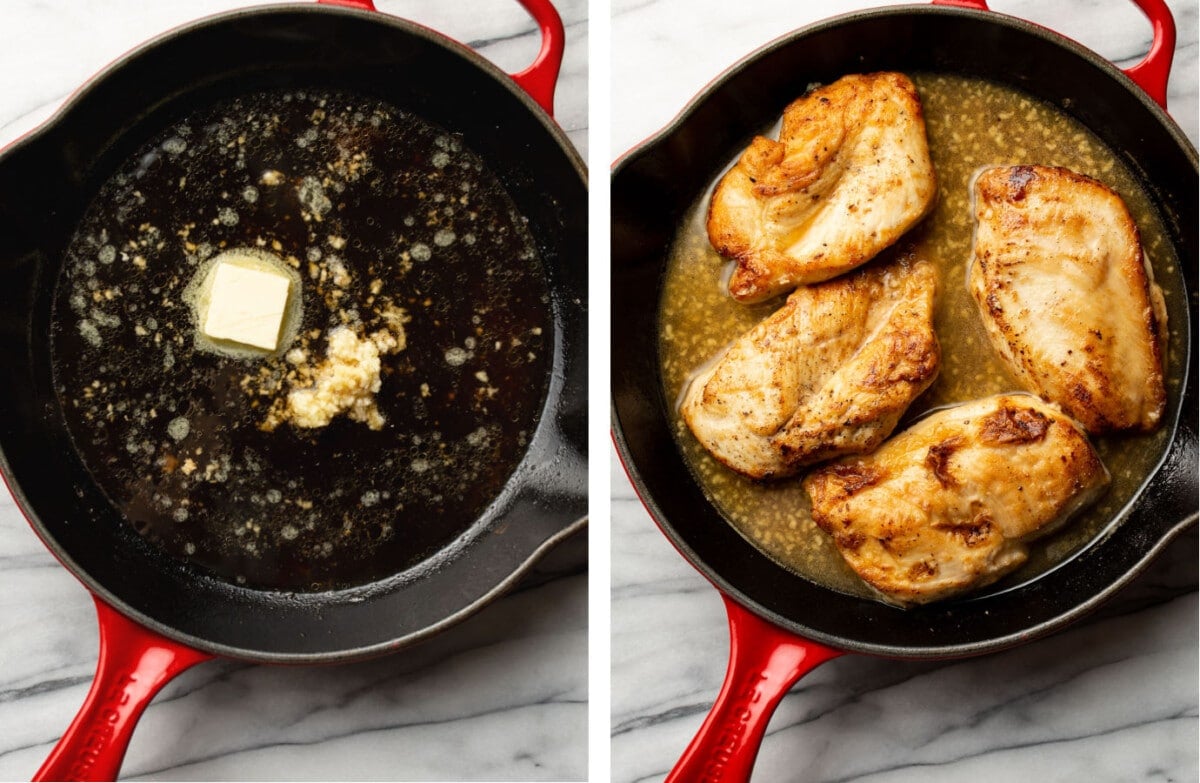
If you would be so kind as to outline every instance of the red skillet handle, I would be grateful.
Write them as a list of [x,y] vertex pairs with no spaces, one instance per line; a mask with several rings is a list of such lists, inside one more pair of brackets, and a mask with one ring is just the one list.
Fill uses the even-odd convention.
[[95,597],[100,631],[99,657],[96,675],[88,695],[75,719],[33,779],[71,781],[115,780],[138,719],[161,687],[183,670],[214,657],[167,639],[129,620]]
[[799,678],[820,664],[843,653],[786,632],[758,617],[727,597],[723,596],[729,618],[731,643],[729,664],[722,688],[707,718],[683,755],[666,779],[666,783],[743,783],[749,780],[770,717],[785,694]]
[[[565,46],[565,32],[560,16],[550,0],[519,0],[538,25],[542,38],[540,51],[530,66],[516,74],[511,74],[511,78],[550,115],[554,115],[553,102]],[[320,4],[334,5],[372,11],[376,10],[373,0],[318,0]]]
[[523,71],[512,75],[513,80],[550,115],[554,114],[554,95],[560,70],[565,42],[565,31],[560,17],[550,0],[519,0],[538,24],[542,38],[541,48],[533,63]]
[[1164,0],[1134,0],[1151,22],[1153,31],[1153,37],[1149,54],[1139,63],[1123,71],[1158,104],[1165,110],[1167,109],[1167,88],[1176,42],[1176,29],[1174,20],[1169,8]]
[[[1133,0],[1152,23],[1153,37],[1149,52],[1141,62],[1122,71],[1166,111],[1167,105],[1167,85],[1175,48],[1176,30],[1174,19],[1165,0]],[[931,4],[969,8],[985,11],[989,10],[986,0],[933,0]]]

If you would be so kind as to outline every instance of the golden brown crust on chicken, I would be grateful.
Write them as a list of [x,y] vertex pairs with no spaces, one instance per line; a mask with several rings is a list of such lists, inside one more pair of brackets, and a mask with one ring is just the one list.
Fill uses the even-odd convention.
[[1026,542],[1054,530],[1079,509],[1093,501],[1108,484],[1108,473],[1080,427],[1055,407],[1029,394],[999,395],[940,410],[917,422],[867,456],[847,458],[815,470],[803,483],[812,500],[814,521],[832,536],[847,563],[888,601],[904,605],[927,603],[990,584],[1027,560]]
[[729,293],[740,302],[758,302],[797,286],[829,279],[868,261],[933,209],[937,188],[919,97],[909,78],[899,73],[884,73],[846,76],[795,101],[785,109],[779,141],[756,136],[734,167],[721,179],[710,202],[707,227],[711,243],[722,254],[738,263],[729,281]]
[[1120,197],[1102,183],[1066,169],[1038,166],[988,168],[979,174],[974,184],[976,235],[968,282],[993,346],[1024,387],[1058,404],[1093,433],[1127,429],[1150,430],[1158,425],[1165,407],[1163,365],[1166,313],[1161,293],[1144,258],[1137,227]]
[[931,263],[906,256],[886,264],[878,263],[835,280],[795,290],[783,307],[741,337],[689,384],[681,412],[695,436],[717,459],[733,469],[758,479],[788,476],[817,461],[872,450],[889,435],[910,403],[935,380],[941,355],[932,324],[938,274]]

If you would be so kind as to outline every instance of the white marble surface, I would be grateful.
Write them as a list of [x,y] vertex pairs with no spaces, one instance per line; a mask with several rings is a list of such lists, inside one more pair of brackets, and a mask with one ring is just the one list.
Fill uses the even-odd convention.
[[[122,777],[143,779],[406,780],[581,780],[587,775],[587,606],[586,541],[578,537],[555,552],[515,592],[463,624],[414,649],[366,663],[329,667],[270,667],[223,661],[202,664],[166,687],[144,715],[124,764]],[[0,490],[0,780],[21,780],[33,775],[82,702],[96,664],[95,612],[85,590],[46,552],[4,490]],[[6,0],[0,4],[0,147],[41,122],[77,87],[108,62],[149,37],[202,16],[251,4],[245,0],[183,0],[171,3],[118,0],[95,3],[64,0]],[[534,24],[514,0],[489,0],[477,3],[432,3],[425,0],[378,0],[380,9],[416,20],[470,44],[510,73],[524,68],[538,50]],[[567,46],[556,117],[585,155],[587,138],[587,1],[555,0],[567,27]]]
[[[1196,781],[1200,775],[1197,754],[1197,537],[1195,527],[1168,548],[1149,571],[1094,616],[1054,636],[1002,654],[948,663],[918,663],[845,656],[812,672],[785,698],[769,727],[754,780],[823,782],[1076,781]],[[718,593],[674,551],[641,507],[614,454],[611,458],[612,512],[612,781],[661,781],[699,726],[722,681],[729,644],[724,613]],[[722,0],[612,0],[612,151],[619,156],[667,123],[699,89],[742,56],[790,30],[836,14],[879,3],[849,0],[727,2]],[[993,0],[991,7],[1056,28],[1127,66],[1148,48],[1149,27],[1131,3],[1120,0]],[[1197,137],[1197,3],[1171,1],[1180,33],[1169,97],[1172,112],[1194,143]]]

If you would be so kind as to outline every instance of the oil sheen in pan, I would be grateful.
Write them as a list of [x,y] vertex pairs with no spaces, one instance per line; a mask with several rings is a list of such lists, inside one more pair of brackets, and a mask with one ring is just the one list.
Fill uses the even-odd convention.
[[[1183,337],[1177,325],[1186,324],[1185,297],[1173,248],[1153,206],[1132,175],[1104,144],[1077,121],[1051,106],[1005,86],[950,75],[910,74],[921,95],[931,150],[939,181],[939,199],[933,214],[912,232],[923,254],[938,265],[941,281],[934,325],[942,346],[942,365],[937,381],[909,410],[900,428],[930,409],[1018,388],[994,355],[965,282],[973,229],[968,182],[979,167],[997,164],[1034,163],[1064,166],[1098,178],[1120,193],[1136,219],[1145,250],[1168,305],[1167,393],[1171,406],[1181,394]],[[812,522],[810,504],[798,478],[768,483],[751,481],[717,463],[694,439],[676,408],[671,412],[677,441],[694,475],[727,520],[747,539],[779,563],[813,581],[848,594],[874,597],[844,562],[828,536]],[[704,224],[711,187],[688,211],[671,250],[661,306],[659,336],[665,399],[676,400],[692,374],[718,351],[782,304],[783,298],[751,306],[739,304],[722,292],[723,261],[708,242]],[[1130,499],[1169,445],[1166,428],[1150,434],[1109,436],[1093,440],[1114,481],[1105,496],[1060,531],[1032,545],[1028,563],[989,591],[1029,580],[1057,564],[1091,540]],[[779,128],[762,130],[773,136]]]
[[[367,583],[411,566],[459,536],[497,494],[523,455],[545,396],[551,357],[549,297],[539,256],[522,216],[484,163],[453,134],[375,99],[342,93],[291,91],[249,95],[201,110],[147,142],[102,185],[71,241],[53,299],[52,356],[55,384],[75,446],[100,487],[137,531],[167,552],[230,582],[269,589],[316,590]],[[196,337],[196,323],[184,290],[208,260],[237,247],[273,255],[299,275],[303,316],[295,340],[266,358],[221,354]],[[381,357],[381,388],[374,397],[383,424],[377,430],[341,415],[319,428],[265,424],[287,394],[320,364],[331,331],[341,327],[363,339],[382,330],[401,340]]]

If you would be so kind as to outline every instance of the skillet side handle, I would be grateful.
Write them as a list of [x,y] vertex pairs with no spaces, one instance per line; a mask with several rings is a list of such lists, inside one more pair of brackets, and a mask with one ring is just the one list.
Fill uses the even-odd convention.
[[[1133,81],[1153,100],[1163,109],[1167,110],[1167,87],[1176,41],[1176,28],[1172,13],[1164,0],[1131,0],[1138,6],[1151,22],[1153,34],[1150,50],[1142,62],[1122,71]],[[986,0],[932,0],[933,5],[960,7],[989,11]]]
[[213,656],[167,639],[135,623],[94,596],[99,622],[100,640],[97,670],[92,686],[77,716],[34,777],[34,781],[52,780],[73,781],[115,781],[138,719],[161,687],[182,671]]
[[[518,0],[538,25],[541,35],[541,47],[532,64],[522,71],[510,75],[514,82],[547,112],[552,118],[554,114],[554,99],[565,46],[565,30],[560,16],[550,0]],[[316,0],[320,4],[340,6],[376,12],[373,0]]]
[[666,779],[666,783],[744,783],[749,779],[770,718],[782,698],[799,678],[820,664],[843,653],[803,639],[772,625],[723,595],[730,624],[730,659],[723,686],[707,718],[681,758]]
[[318,4],[338,6],[368,11],[375,11],[377,10],[374,4],[373,0],[317,0]]
[[1167,110],[1167,88],[1176,42],[1176,28],[1172,13],[1164,0],[1133,0],[1152,23],[1153,37],[1150,49],[1146,57],[1138,64],[1124,70],[1125,74],[1153,99],[1162,109]]
[[552,117],[554,116],[554,98],[565,47],[565,30],[560,16],[550,0],[518,0],[538,25],[542,37],[540,51],[531,65],[524,70],[511,76],[518,86],[524,91]]
[[948,6],[968,8],[984,11],[990,10],[987,4],[986,0],[932,0],[932,5]]

